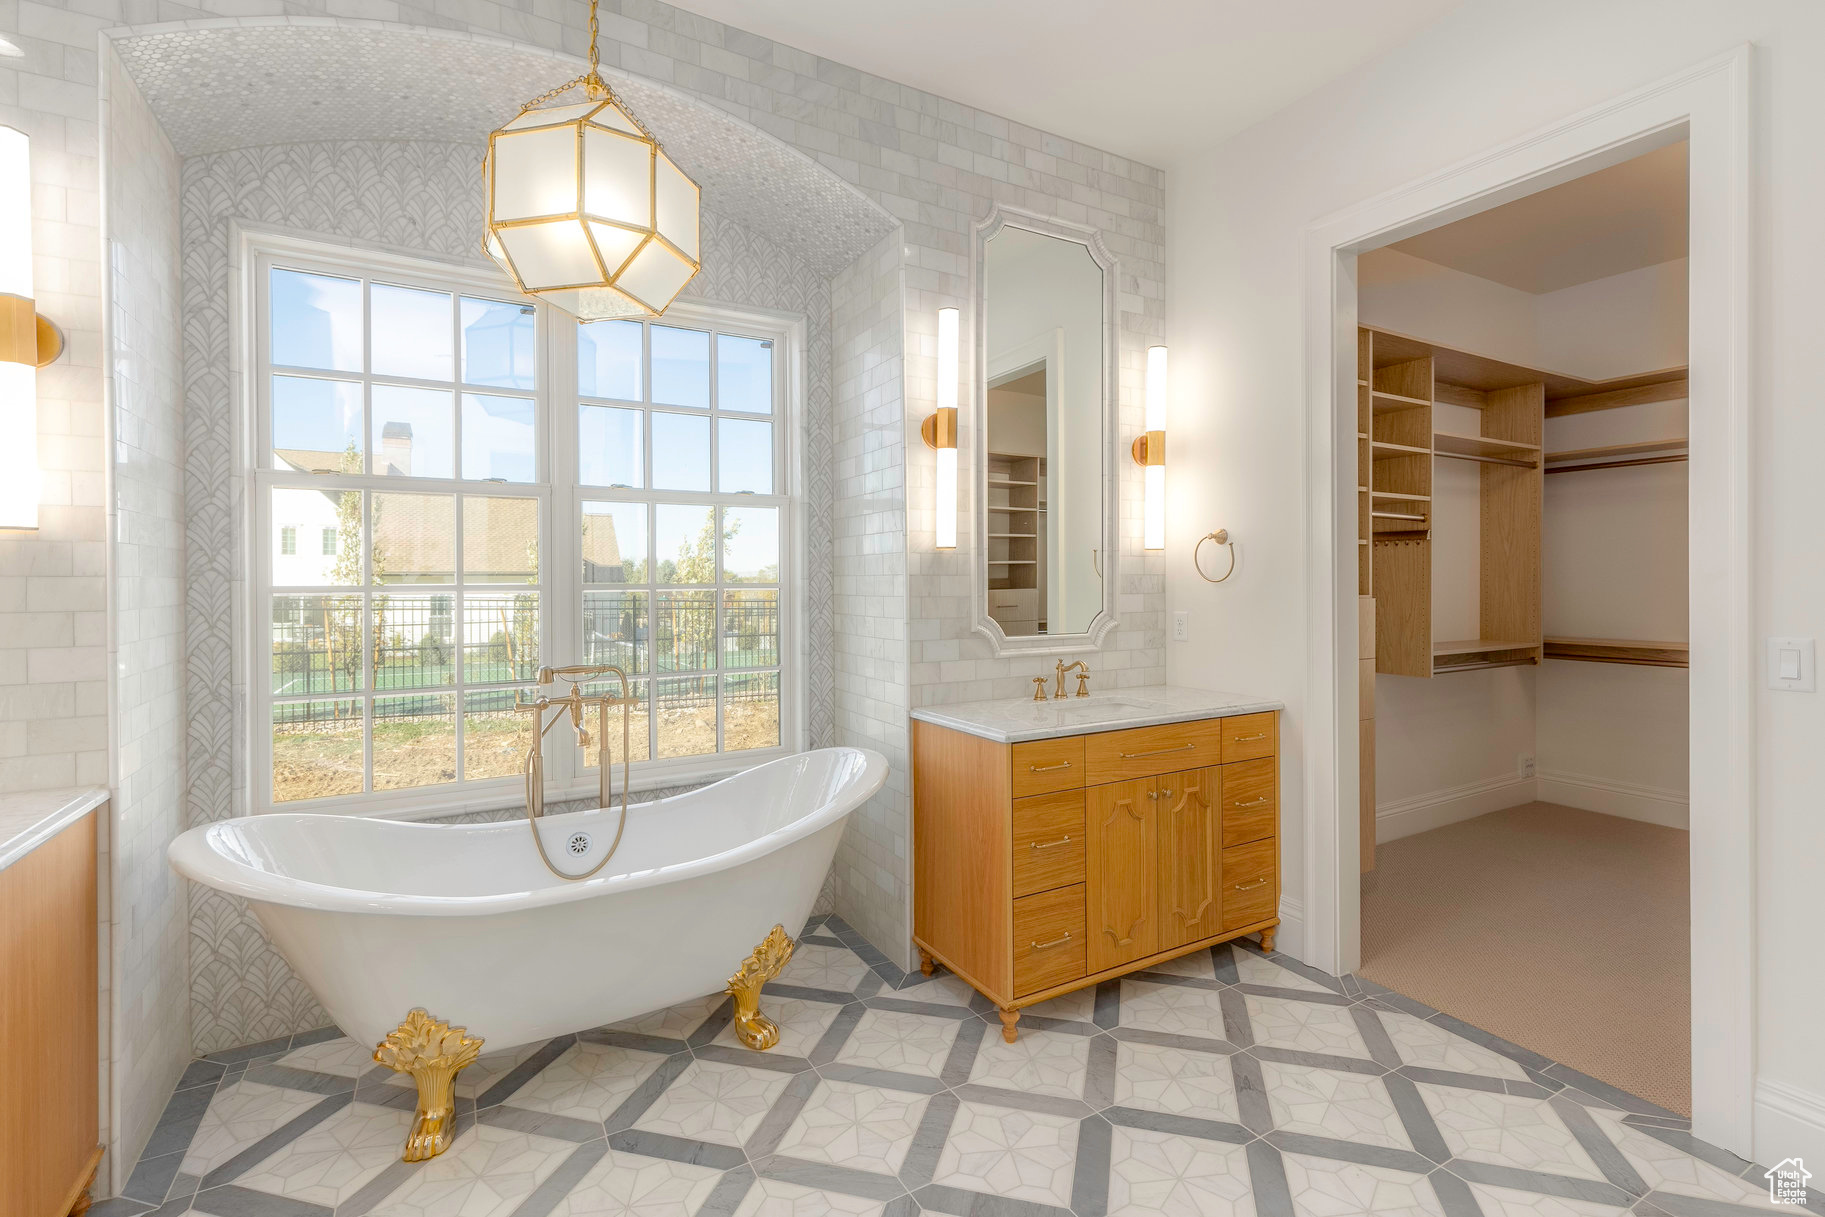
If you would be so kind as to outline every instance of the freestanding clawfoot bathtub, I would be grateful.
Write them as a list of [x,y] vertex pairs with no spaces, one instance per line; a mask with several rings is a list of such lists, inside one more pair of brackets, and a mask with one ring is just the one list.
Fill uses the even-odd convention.
[[[799,928],[809,915],[850,812],[880,789],[887,773],[884,757],[864,749],[832,748],[782,758],[691,793],[631,807],[624,838],[609,867],[581,883],[557,880],[540,860],[523,820],[471,825],[432,825],[350,816],[277,813],[225,821],[184,832],[169,848],[170,863],[188,878],[246,899],[278,950],[348,1036],[378,1046],[376,1060],[413,1075],[420,1087],[420,1119],[407,1158],[431,1156],[449,1142],[450,1080],[481,1050],[506,1048],[642,1014],[725,988],[734,995],[744,1041],[759,1048],[777,1041],[777,1031],[755,1009],[760,986],[783,967],[794,946],[782,927]],[[613,835],[611,813],[592,811],[546,816],[532,822],[557,865],[586,872]]]

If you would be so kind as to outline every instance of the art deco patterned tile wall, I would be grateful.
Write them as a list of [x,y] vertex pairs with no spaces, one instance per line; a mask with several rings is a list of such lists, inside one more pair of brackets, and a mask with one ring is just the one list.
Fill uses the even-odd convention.
[[[229,357],[230,220],[251,221],[435,256],[473,259],[481,223],[479,193],[474,186],[476,149],[467,145],[388,142],[341,142],[241,149],[186,159],[183,185],[185,382],[187,444],[190,769],[189,822],[196,825],[244,813],[240,722],[248,691],[231,676],[231,621],[245,589],[232,557],[239,552],[237,484],[231,465],[232,430]],[[809,321],[806,430],[810,603],[809,737],[818,746],[832,738],[830,307],[826,282],[773,243],[706,209],[703,227],[706,268],[687,296],[803,313]],[[325,1015],[272,949],[244,905],[215,891],[193,888],[190,956],[194,1038],[200,1052],[319,1026]]]

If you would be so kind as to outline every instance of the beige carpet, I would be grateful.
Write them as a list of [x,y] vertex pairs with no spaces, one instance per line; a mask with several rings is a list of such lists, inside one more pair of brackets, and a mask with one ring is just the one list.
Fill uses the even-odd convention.
[[1688,833],[1546,803],[1531,803],[1390,842],[1377,850],[1377,869],[1362,878],[1363,977],[1681,1114],[1690,1114]]

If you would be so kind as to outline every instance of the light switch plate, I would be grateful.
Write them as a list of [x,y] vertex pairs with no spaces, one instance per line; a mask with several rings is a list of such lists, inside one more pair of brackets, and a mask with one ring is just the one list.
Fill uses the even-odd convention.
[[1771,689],[1791,691],[1816,691],[1815,640],[1811,638],[1771,637],[1767,642],[1768,685]]

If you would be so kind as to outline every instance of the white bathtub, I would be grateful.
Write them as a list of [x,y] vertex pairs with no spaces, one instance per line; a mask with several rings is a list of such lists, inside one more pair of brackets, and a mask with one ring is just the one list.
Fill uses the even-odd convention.
[[[619,852],[600,874],[578,883],[555,879],[539,860],[524,820],[474,825],[429,825],[347,816],[278,813],[226,821],[189,830],[172,843],[168,857],[177,871],[196,881],[246,899],[279,951],[345,1033],[361,1043],[377,1044],[416,1006],[484,1038],[491,1051],[627,1018],[720,990],[776,923],[795,936],[809,915],[850,812],[881,788],[887,764],[875,751],[837,747],[783,758],[688,794],[632,807]],[[549,815],[537,821],[555,865],[585,871],[613,837],[614,811]],[[592,838],[586,853],[573,855],[567,845],[579,829]]]

